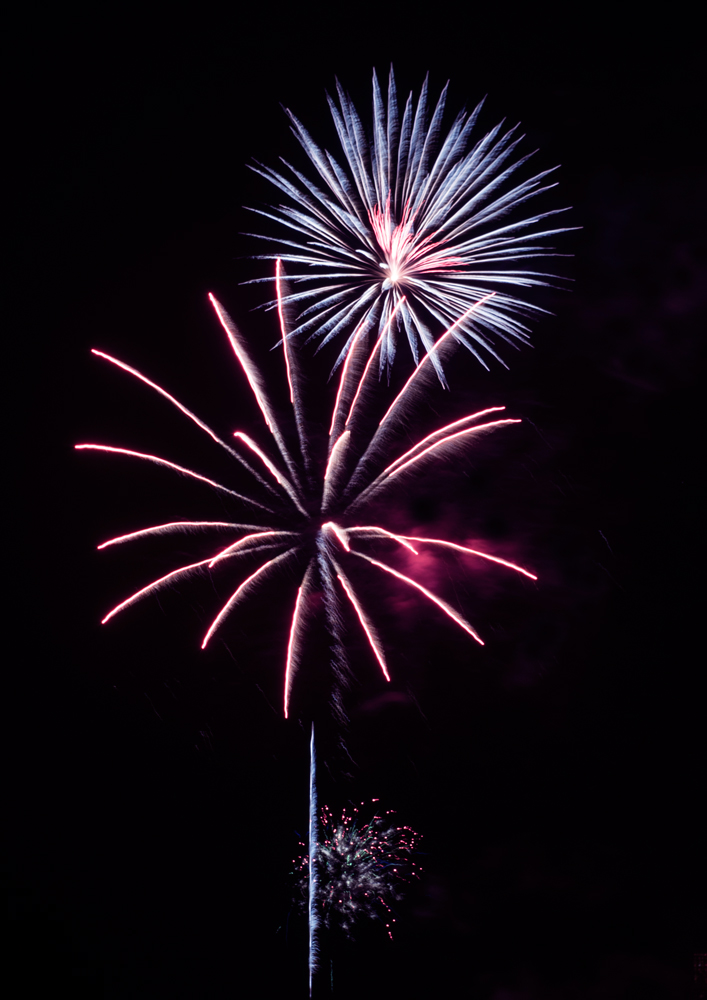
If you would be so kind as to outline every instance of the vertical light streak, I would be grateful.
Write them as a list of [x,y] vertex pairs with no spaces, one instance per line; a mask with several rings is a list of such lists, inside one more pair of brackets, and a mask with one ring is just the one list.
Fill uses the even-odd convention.
[[316,904],[316,899],[318,887],[318,859],[317,798],[316,775],[316,755],[314,729],[312,722],[310,742],[309,822],[309,874],[308,897],[309,953],[309,994],[312,998],[313,980],[318,967],[319,947],[319,915]]
[[312,572],[313,560],[310,561],[301,584],[298,590],[290,631],[287,651],[284,687],[284,715],[286,719],[289,714],[289,703],[293,678],[297,667],[299,654],[298,643],[300,636],[300,623],[302,612],[302,603],[306,598],[306,594],[308,590]]
[[483,641],[469,623],[447,603],[414,580],[395,570],[391,567],[362,553],[351,550],[351,554],[366,561],[401,580],[418,590],[441,609],[481,645],[485,645]]
[[337,478],[337,474],[341,472],[343,458],[349,443],[351,435],[349,430],[346,430],[338,439],[331,451],[325,472],[322,495],[321,510],[325,511],[330,501],[335,488]]
[[359,340],[367,330],[369,325],[367,321],[368,317],[366,315],[359,324],[352,337],[351,343],[343,364],[342,372],[332,413],[332,419],[329,433],[330,439],[334,433],[340,410],[343,392],[348,378],[348,371]]
[[300,449],[306,472],[310,466],[310,459],[306,431],[303,418],[299,389],[296,383],[298,379],[298,372],[295,365],[296,359],[293,353],[293,344],[287,328],[282,290],[282,282],[284,274],[281,258],[276,259],[276,288],[278,316],[283,346],[284,357],[291,404],[293,408]]

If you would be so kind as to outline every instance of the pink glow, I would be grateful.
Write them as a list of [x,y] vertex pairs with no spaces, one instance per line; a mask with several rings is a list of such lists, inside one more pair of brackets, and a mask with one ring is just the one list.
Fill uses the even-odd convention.
[[491,422],[462,430],[443,438],[429,446],[392,471],[388,477],[388,479],[392,478],[408,467],[432,452],[436,449],[446,445],[465,436],[489,430],[489,429],[522,422],[518,419],[506,419],[503,420]]
[[417,551],[410,542],[409,536],[400,536],[378,526],[358,526],[347,529],[349,533],[370,532],[390,538],[396,541],[408,549],[417,556]]
[[386,680],[390,682],[391,678],[388,672],[386,663],[383,651],[371,624],[357,599],[352,587],[339,567],[337,566],[337,576],[346,594],[355,610],[373,651],[380,665]]
[[539,578],[529,571],[519,566],[501,558],[445,540],[425,538],[413,536],[400,536],[400,540],[406,538],[411,541],[437,545],[450,548],[457,551],[479,557],[498,564],[513,570],[533,580],[537,580]]
[[298,589],[293,615],[288,643],[284,687],[284,716],[288,719],[289,707],[289,702],[292,679],[292,671],[294,656],[294,649],[304,586],[304,582]]
[[269,513],[273,513],[269,508],[222,485],[208,478],[176,464],[153,455],[122,448],[89,443],[75,445],[75,450],[94,450],[130,456],[149,461],[205,483],[213,487],[228,493],[249,504],[261,508]]
[[440,598],[433,594],[420,584],[389,566],[361,553],[351,550],[352,554],[374,565],[420,591],[458,624],[480,644],[484,645],[483,641],[468,622],[449,605]]
[[291,537],[298,533],[289,531],[266,530],[247,535],[228,546],[214,557],[209,564],[209,568],[211,568],[220,561],[234,554],[241,548],[254,539],[262,539],[268,537],[278,536],[283,537]]
[[91,353],[106,360],[134,376],[166,398],[184,414],[211,437],[214,441],[233,453],[231,448],[223,441],[202,421],[193,413],[174,398],[171,394],[130,366],[99,350],[92,349]]
[[196,563],[181,567],[169,573],[148,585],[132,595],[114,608],[102,619],[101,624],[105,624],[120,611],[160,588],[161,586],[178,577],[202,566],[207,565],[210,561],[211,557]]
[[350,547],[347,536],[347,531],[335,523],[330,521],[323,524],[322,527],[323,530],[329,530],[333,532],[342,546],[347,552],[350,551]]
[[396,408],[414,380],[421,372],[426,364],[430,363],[432,357],[452,334],[457,327],[474,311],[496,294],[494,291],[477,301],[459,317],[437,341],[433,347],[425,356],[416,368],[403,387],[379,423],[379,427],[382,427],[393,411]]
[[235,524],[228,522],[206,521],[181,521],[179,522],[171,522],[143,529],[110,539],[98,545],[96,549],[100,550],[112,545],[118,544],[138,538],[153,535],[165,534],[177,531],[211,527],[225,529],[248,529],[257,528],[261,526]]
[[350,408],[346,421],[346,427],[351,420],[355,407],[363,386],[378,350],[378,349],[392,322],[399,308],[405,300],[404,294],[398,301],[393,309],[389,318],[379,336],[365,366]]
[[259,576],[294,552],[296,548],[292,548],[270,560],[261,566],[243,582],[239,586],[214,620],[207,632],[200,648],[204,649],[214,633],[237,603],[244,592]]
[[276,261],[276,285],[277,305],[280,328],[283,341],[283,347],[287,378],[290,394],[290,401],[294,406],[295,398],[290,363],[287,334],[284,316],[282,299],[281,284],[282,263],[279,257]]

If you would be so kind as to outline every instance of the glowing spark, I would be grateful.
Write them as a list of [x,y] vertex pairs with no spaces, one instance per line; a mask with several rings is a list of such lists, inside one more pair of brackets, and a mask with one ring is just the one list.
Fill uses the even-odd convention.
[[[279,531],[272,530],[268,531],[263,531],[246,536],[233,543],[216,555],[209,564],[209,568],[211,568],[220,561],[240,552],[247,544],[255,540],[259,540],[269,537],[291,537],[298,533],[289,531]],[[252,551],[260,551],[263,547],[259,546],[252,548]]]
[[101,624],[105,624],[119,612],[146,596],[155,592],[170,581],[174,581],[198,568],[209,564],[211,557],[179,568],[152,582],[123,601],[114,608],[102,619]]
[[299,620],[300,609],[302,598],[303,586],[300,586],[298,590],[289,637],[286,662],[284,692],[284,715],[287,719],[289,712],[289,701],[292,677],[292,671],[294,646]]
[[404,295],[395,305],[387,321],[383,327],[366,364],[357,389],[352,402],[346,422],[347,427],[351,422],[361,392],[373,362],[379,351],[390,326],[398,310],[405,300]]

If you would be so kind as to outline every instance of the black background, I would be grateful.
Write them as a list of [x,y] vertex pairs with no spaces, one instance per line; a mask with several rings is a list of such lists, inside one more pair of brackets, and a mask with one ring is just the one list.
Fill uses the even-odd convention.
[[95,553],[96,542],[132,527],[183,516],[209,516],[200,491],[157,470],[72,451],[74,442],[93,439],[158,451],[215,475],[199,436],[143,387],[89,357],[90,346],[113,352],[160,382],[222,431],[259,425],[204,299],[212,289],[266,348],[274,340],[269,316],[248,313],[261,294],[238,283],[262,272],[242,205],[266,203],[274,194],[244,164],[298,155],[279,101],[333,147],[324,94],[338,74],[362,110],[368,106],[372,65],[384,76],[392,59],[401,90],[418,89],[428,69],[434,92],[451,78],[450,108],[488,97],[482,125],[521,121],[540,168],[562,163],[553,206],[572,205],[561,268],[574,287],[541,300],[555,315],[535,326],[534,349],[509,357],[510,371],[459,365],[458,399],[504,403],[526,422],[513,442],[491,450],[457,498],[434,482],[401,502],[400,523],[431,526],[456,516],[539,571],[539,586],[466,582],[460,597],[488,642],[483,651],[471,650],[447,625],[409,605],[381,611],[394,672],[394,695],[386,697],[364,653],[350,701],[349,763],[322,776],[323,792],[334,807],[375,796],[424,834],[423,880],[407,897],[393,944],[376,930],[336,956],[337,995],[506,998],[688,997],[693,953],[706,950],[704,837],[698,820],[705,793],[699,487],[705,262],[704,88],[696,25],[675,5],[669,21],[587,7],[546,10],[380,7],[206,9],[195,5],[154,15],[125,8],[29,7],[11,29],[6,205],[11,223],[5,386],[11,409],[4,440],[21,445],[6,491],[21,501],[5,572],[12,592],[8,636],[11,961],[3,967],[14,997],[63,989],[75,997],[305,996],[305,930],[289,912],[288,873],[306,822],[307,759],[305,731],[280,719],[277,705],[285,619],[277,606],[257,608],[208,653],[197,648],[216,595],[187,585],[100,628],[102,612],[150,577],[152,552]]

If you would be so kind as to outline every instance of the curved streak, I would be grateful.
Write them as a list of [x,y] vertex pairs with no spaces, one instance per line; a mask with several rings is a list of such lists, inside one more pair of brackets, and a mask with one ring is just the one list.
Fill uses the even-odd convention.
[[101,624],[107,623],[112,617],[125,608],[158,589],[171,580],[200,567],[207,565],[210,561],[212,557],[208,557],[207,559],[181,567],[152,582],[126,599],[114,608],[101,620]]
[[437,545],[450,548],[456,551],[476,556],[503,566],[519,573],[534,581],[538,580],[538,576],[519,566],[501,558],[455,543],[444,540],[425,538],[414,536],[399,536],[407,540]]
[[441,609],[481,645],[485,645],[483,641],[468,622],[448,604],[414,580],[381,562],[361,553],[351,550],[351,554],[356,556],[374,565],[418,590]]
[[366,615],[356,596],[353,588],[341,569],[333,559],[338,578],[346,594],[354,608],[371,647],[378,661],[386,680],[390,682],[391,679],[387,667],[383,651],[370,621]]
[[75,450],[94,450],[120,454],[143,459],[173,470],[179,473],[193,478],[232,495],[249,504],[260,508],[274,515],[271,509],[220,484],[191,470],[187,469],[169,461],[150,454],[142,453],[127,449],[90,443],[74,445]]
[[255,572],[239,585],[237,589],[229,599],[212,623],[207,632],[200,648],[204,649],[212,636],[239,600],[245,590],[263,573],[285,559],[298,549],[298,545],[291,548],[260,566]]
[[183,521],[179,522],[171,522],[142,529],[110,539],[98,545],[96,550],[101,550],[109,546],[118,544],[138,538],[156,534],[165,534],[182,530],[187,531],[194,529],[212,527],[222,529],[242,530],[247,529],[261,529],[262,526],[238,524],[228,522],[208,521]]
[[[279,536],[290,536],[297,535],[298,532],[271,530],[267,530],[245,536],[230,545],[213,557],[208,567],[211,568],[218,562],[235,554],[239,554],[239,548],[254,539],[262,539],[266,537]],[[256,546],[256,550],[260,550],[260,546]]]
[[429,446],[421,452],[393,470],[387,477],[388,479],[392,478],[419,460],[438,448],[464,436],[493,428],[522,422],[517,418],[515,419],[508,419],[491,422],[462,430],[443,438]]
[[245,443],[261,460],[276,481],[286,492],[295,505],[301,513],[306,515],[306,512],[302,506],[292,485],[289,481],[277,468],[274,464],[253,440],[246,433],[239,431],[235,431],[234,436]]

